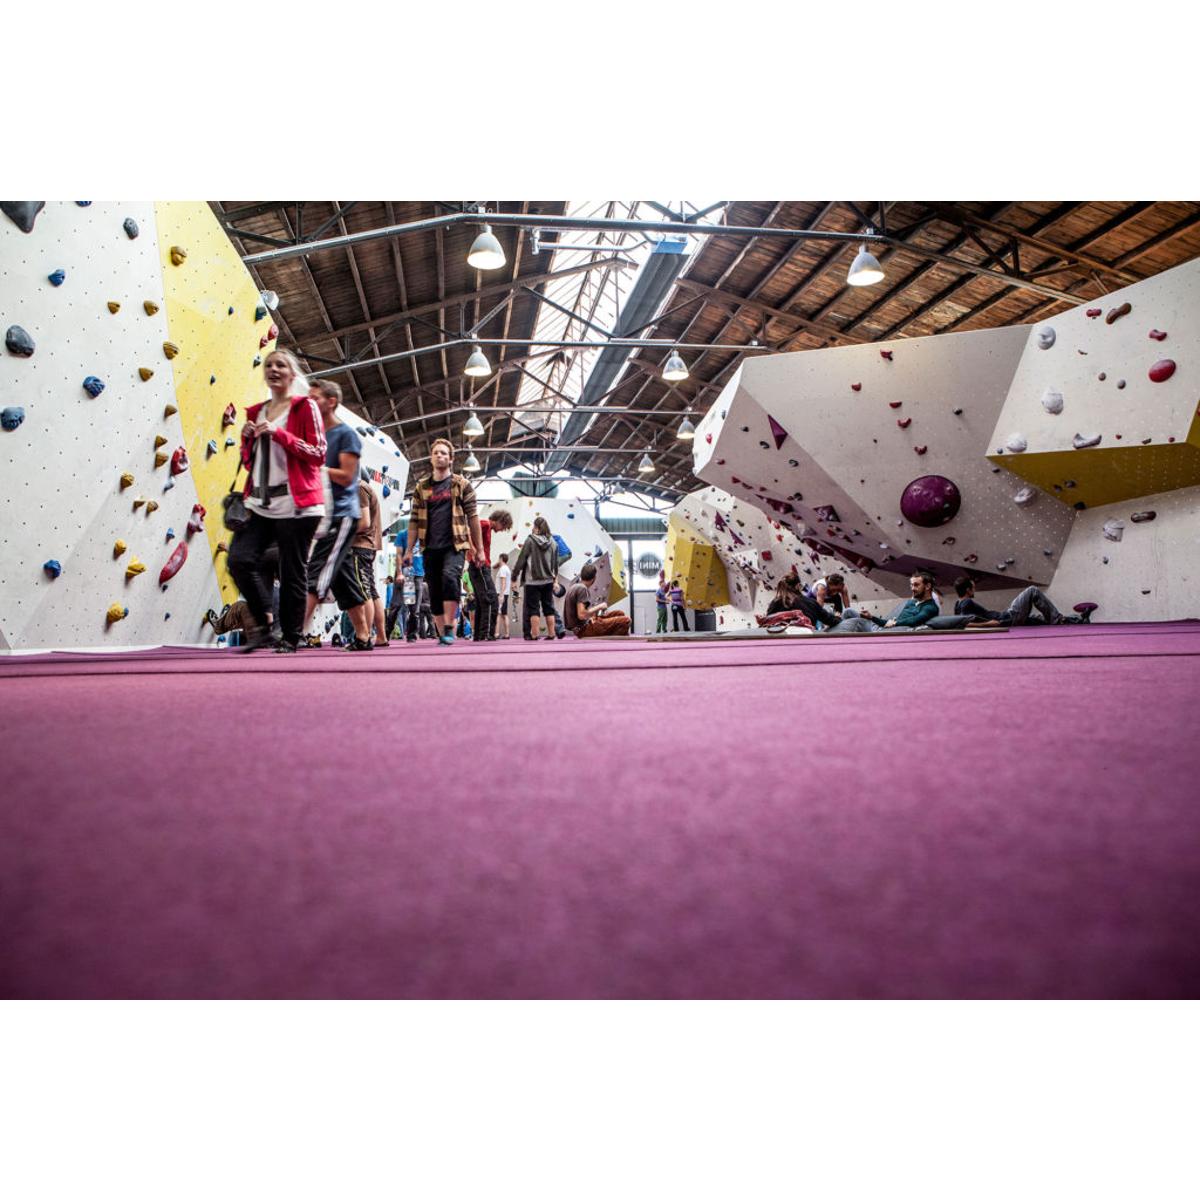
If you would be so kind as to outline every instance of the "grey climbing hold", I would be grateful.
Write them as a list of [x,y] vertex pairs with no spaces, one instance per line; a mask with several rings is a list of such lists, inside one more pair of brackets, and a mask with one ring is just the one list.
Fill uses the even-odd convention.
[[1014,495],[1013,499],[1016,504],[1023,507],[1030,505],[1035,501],[1037,494],[1036,488],[1026,486],[1022,488]]
[[1005,443],[1005,449],[1012,453],[1023,453],[1027,448],[1027,440],[1019,433],[1014,433],[1008,437]]
[[1155,519],[1157,514],[1155,510],[1137,512],[1132,514],[1130,519],[1135,523],[1141,523],[1151,521]]
[[82,385],[84,389],[93,398],[98,397],[103,391],[105,387],[104,381],[95,376],[87,376],[84,380]]
[[174,477],[169,475],[163,487],[163,491],[171,490],[175,485],[175,481]]
[[67,273],[61,268],[52,272],[48,277],[49,282],[55,287],[59,287],[64,281]]
[[18,428],[23,422],[25,418],[25,410],[19,406],[5,407],[0,414],[0,424],[6,431],[12,431]]
[[260,321],[266,317],[268,310],[261,304],[256,307],[255,314],[255,322]]
[[130,240],[136,239],[139,235],[140,231],[137,222],[132,217],[124,219],[123,226],[124,231]]
[[1084,434],[1078,433],[1073,436],[1072,442],[1073,448],[1077,450],[1089,448],[1099,445],[1102,439],[1102,434]]
[[32,232],[36,218],[45,205],[45,201],[0,201],[0,211],[10,219],[26,234]]
[[1104,523],[1102,532],[1104,537],[1108,540],[1115,542],[1121,542],[1125,526],[1124,522],[1118,519],[1110,519]]
[[18,325],[13,325],[7,330],[5,340],[6,348],[11,355],[22,357],[31,357],[35,350],[35,343],[26,330]]
[[213,439],[208,441],[206,449],[208,456],[218,453],[218,446],[216,440]]
[[1037,344],[1039,348],[1045,350],[1050,348],[1055,344],[1056,338],[1055,330],[1051,326],[1046,326],[1037,332]]
[[1059,414],[1063,411],[1064,403],[1063,393],[1048,387],[1043,394],[1041,401],[1043,407],[1046,412],[1055,415]]
[[235,446],[235,440],[231,437],[227,437],[224,444],[226,448]]

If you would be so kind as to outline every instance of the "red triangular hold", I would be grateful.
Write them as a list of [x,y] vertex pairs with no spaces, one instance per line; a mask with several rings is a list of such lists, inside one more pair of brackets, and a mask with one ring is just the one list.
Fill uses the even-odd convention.
[[768,414],[768,419],[772,435],[775,441],[776,449],[780,449],[786,439],[789,435],[785,429],[772,417]]

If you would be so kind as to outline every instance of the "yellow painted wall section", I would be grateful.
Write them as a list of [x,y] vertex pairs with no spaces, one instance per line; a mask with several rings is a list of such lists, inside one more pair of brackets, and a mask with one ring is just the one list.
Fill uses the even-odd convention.
[[[276,343],[260,348],[260,341],[272,327],[272,315],[255,321],[260,293],[207,203],[169,201],[155,205],[170,340],[180,349],[169,365],[174,373],[176,399],[197,494],[207,511],[205,526],[223,599],[231,603],[239,594],[227,571],[226,554],[217,554],[220,541],[228,544],[232,536],[224,527],[222,501],[232,482],[238,462],[238,444],[246,407],[267,397],[261,367],[253,365],[255,357],[264,357]],[[238,409],[234,425],[222,426],[224,410],[231,402]],[[180,247],[187,255],[179,264],[172,261],[172,251]],[[207,445],[211,439],[217,443],[217,453],[209,455]],[[231,436],[235,445],[224,445]]]
[[611,553],[612,577],[606,603],[614,605],[625,599],[628,593],[621,581],[625,578],[625,567],[621,550],[619,545],[614,543]]
[[708,542],[678,520],[673,518],[669,520],[666,560],[668,579],[679,578],[684,594],[686,607],[694,609],[709,609],[730,603],[726,570],[713,544]]

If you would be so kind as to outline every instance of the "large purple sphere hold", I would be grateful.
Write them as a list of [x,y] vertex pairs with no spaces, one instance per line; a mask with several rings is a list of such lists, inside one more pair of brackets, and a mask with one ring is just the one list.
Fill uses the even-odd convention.
[[927,528],[939,527],[951,521],[958,513],[961,506],[961,494],[957,486],[952,480],[940,475],[925,475],[914,480],[903,490],[900,505],[903,516],[914,525]]

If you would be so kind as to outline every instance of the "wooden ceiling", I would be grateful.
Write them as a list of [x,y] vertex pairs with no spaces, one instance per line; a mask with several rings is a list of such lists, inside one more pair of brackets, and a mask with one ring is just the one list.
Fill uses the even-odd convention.
[[[844,281],[857,244],[798,239],[716,235],[700,239],[654,326],[638,336],[709,345],[764,344],[779,352],[1034,322],[1190,260],[1200,254],[1200,202],[953,202],[747,201],[728,204],[723,224],[858,233],[871,227],[893,240],[874,250],[887,274],[880,285],[852,289]],[[509,446],[516,435],[511,415],[486,409],[514,405],[522,383],[554,350],[519,344],[489,350],[498,371],[483,382],[461,374],[471,348],[465,345],[371,365],[345,365],[452,341],[483,320],[476,332],[487,338],[531,338],[550,270],[550,253],[533,253],[532,228],[495,228],[509,260],[503,269],[481,274],[465,263],[476,225],[460,224],[364,242],[250,266],[260,286],[278,293],[281,344],[294,348],[313,371],[335,371],[349,406],[394,436],[416,460],[438,435],[462,445],[463,404],[469,401],[488,427],[487,446]],[[746,356],[739,350],[687,351],[689,379],[669,385],[659,376],[666,349],[631,351],[631,364],[605,403],[639,412],[598,416],[585,438],[595,450],[571,453],[570,468],[581,476],[634,478],[647,491],[670,496],[704,486],[691,473],[691,445],[673,436],[682,412],[704,413]],[[465,202],[283,202],[224,201],[211,204],[242,256],[462,212]],[[492,212],[561,215],[564,201],[487,201]],[[528,435],[512,449],[478,454],[489,472],[523,461],[519,447],[550,444]],[[636,476],[637,453],[647,448],[656,463],[654,474]]]

